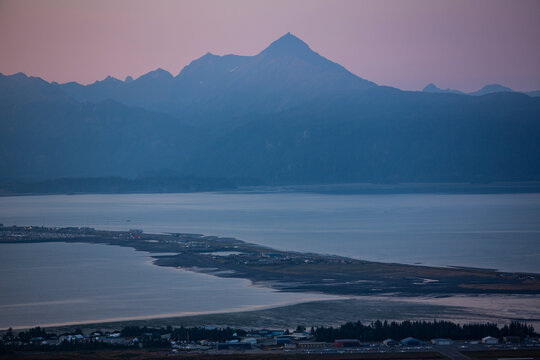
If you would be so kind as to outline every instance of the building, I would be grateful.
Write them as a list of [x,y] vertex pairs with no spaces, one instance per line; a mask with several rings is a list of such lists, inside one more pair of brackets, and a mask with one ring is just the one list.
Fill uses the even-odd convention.
[[507,343],[515,343],[513,344],[521,343],[521,338],[518,336],[504,336],[503,339],[504,342]]
[[358,339],[341,339],[339,340],[335,340],[334,345],[337,347],[343,348],[358,347],[361,345]]
[[412,337],[408,337],[401,340],[401,344],[407,346],[419,346],[423,344],[424,343],[420,340]]
[[327,347],[327,343],[323,342],[301,342],[297,343],[297,345],[298,348],[323,348]]
[[61,335],[58,339],[60,343],[65,341],[68,342],[81,342],[86,339],[80,334],[74,334],[76,335],[70,334],[66,334],[68,335]]
[[444,338],[437,338],[435,339],[431,339],[431,343],[435,345],[452,345],[453,343],[454,342],[450,339]]
[[256,346],[257,344],[257,338],[253,337],[247,337],[249,338],[245,338],[241,341],[244,343],[248,343],[252,345],[252,346]]
[[312,339],[314,337],[310,335],[296,334],[292,334],[294,335],[290,336],[291,340],[298,342],[301,341],[307,341]]
[[121,337],[102,337],[100,340],[101,342],[114,345],[125,345],[128,343],[125,338]]
[[41,344],[45,339],[42,337],[33,337],[30,339],[30,343],[35,344]]
[[496,338],[489,336],[482,338],[482,343],[490,345],[494,345],[499,343],[499,340]]
[[398,344],[400,343],[395,340],[391,339],[387,339],[383,341],[383,344],[386,346],[395,346],[400,345]]
[[281,345],[290,344],[291,342],[290,338],[288,337],[276,337],[275,340],[276,345]]

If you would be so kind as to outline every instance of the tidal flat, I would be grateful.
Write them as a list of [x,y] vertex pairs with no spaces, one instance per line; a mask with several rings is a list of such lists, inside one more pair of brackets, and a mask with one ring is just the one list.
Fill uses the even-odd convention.
[[[275,301],[269,305],[272,309],[258,309],[251,304],[238,304],[202,311],[150,314],[136,320],[150,324],[200,325],[205,324],[245,327],[278,327],[304,325],[338,324],[348,321],[427,319],[444,319],[463,322],[480,321],[506,322],[516,320],[536,323],[540,317],[538,313],[540,282],[537,274],[523,273],[506,273],[479,269],[445,268],[369,262],[339,256],[281,251],[229,238],[191,234],[147,234],[140,231],[103,231],[85,228],[1,227],[0,242],[5,244],[82,243],[107,245],[112,250],[119,246],[136,249],[154,258],[153,263],[171,271],[171,276],[179,274],[178,268],[197,273],[210,281],[215,280],[214,289],[218,297],[225,291],[218,281],[249,281],[268,296],[280,294],[298,297],[289,301],[289,305]],[[128,315],[120,317],[113,314],[99,321],[88,320],[84,323],[111,322],[112,326],[138,317]],[[150,285],[146,290],[157,298],[164,297]],[[186,291],[186,285],[178,283],[179,291]],[[175,286],[174,277],[170,278],[171,286]],[[209,292],[213,288],[202,284]],[[200,298],[200,294],[194,293],[195,298]]]
[[[163,234],[147,234],[140,230],[120,231],[107,231],[90,228],[62,228],[2,226],[0,230],[0,243],[76,242],[115,245],[155,254],[154,265],[186,269],[221,277],[246,279],[281,291],[296,292],[317,292],[333,295],[370,295],[391,293],[409,296],[457,293],[470,294],[540,294],[540,275],[532,273],[515,273],[471,268],[449,267],[436,267],[365,261],[341,256],[278,250],[232,238],[181,233]],[[227,256],[216,255],[215,252],[234,252]]]
[[272,289],[253,285],[249,280],[226,278],[168,267],[155,266],[149,253],[136,251],[131,248],[99,244],[54,242],[44,243],[0,244],[0,323],[0,328],[25,328],[39,325],[43,327],[61,324],[76,324],[135,319],[143,319],[222,312],[242,311],[280,306],[313,300],[334,299],[338,297],[320,294],[279,292]]
[[[538,307],[539,298],[536,296],[520,297],[489,295],[480,297],[472,296],[458,296],[415,298],[402,298],[390,296],[370,297],[353,297],[346,299],[318,301],[313,301],[265,309],[160,318],[137,320],[114,321],[101,323],[78,324],[52,327],[51,329],[58,332],[69,332],[81,327],[85,332],[98,331],[111,331],[128,326],[167,327],[190,327],[203,326],[230,327],[248,330],[261,328],[294,329],[299,325],[308,326],[338,326],[351,321],[361,321],[366,324],[377,320],[399,321],[412,320],[446,320],[462,324],[477,322],[483,323],[488,322],[504,324],[514,320],[532,324],[536,328],[540,328],[540,311]],[[484,309],[483,304],[491,304]],[[506,307],[506,311],[500,311],[502,307]]]

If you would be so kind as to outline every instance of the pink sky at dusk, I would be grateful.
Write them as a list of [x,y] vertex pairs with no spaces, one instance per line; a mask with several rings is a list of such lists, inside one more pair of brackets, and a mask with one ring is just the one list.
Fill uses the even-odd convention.
[[255,55],[275,40],[289,31],[309,44],[313,50],[345,67],[359,76],[383,85],[395,86],[404,89],[417,90],[432,82],[443,88],[455,88],[466,91],[475,90],[488,83],[498,83],[523,91],[540,90],[540,0],[376,0],[372,1],[306,0],[196,0],[192,1],[62,0],[35,1],[23,0],[0,0],[0,72],[7,74],[19,72],[41,77],[49,81],[90,83],[110,75],[123,80],[128,75],[136,77],[160,67],[176,75],[185,65],[208,52],[219,54]]

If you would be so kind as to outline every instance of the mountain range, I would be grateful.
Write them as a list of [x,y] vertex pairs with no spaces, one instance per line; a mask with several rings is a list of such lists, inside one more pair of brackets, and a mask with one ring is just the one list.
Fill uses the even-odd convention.
[[22,74],[0,75],[0,176],[4,179],[50,179],[68,177],[98,177],[185,176],[240,179],[260,184],[303,184],[359,182],[456,182],[531,181],[540,180],[540,98],[490,87],[471,96],[429,85],[423,92],[408,91],[382,86],[361,78],[315,52],[303,41],[288,33],[254,56],[207,54],[189,64],[176,77],[161,68],[134,79],[129,77],[124,81],[110,77],[89,85],[74,83],[56,84]]
[[[438,87],[434,84],[430,82],[423,90],[424,92],[437,93],[450,93],[463,95],[467,95],[478,96],[483,95],[500,92],[516,92],[516,91],[508,87],[498,84],[488,84],[476,91],[467,93],[463,92],[459,90],[447,88],[448,89],[442,89]],[[523,92],[521,93],[534,97],[540,97],[540,90],[535,90],[537,91]]]
[[209,53],[193,61],[174,77],[164,69],[157,69],[131,81],[122,81],[110,77],[86,86],[75,83],[56,85],[74,99],[93,102],[110,99],[124,104],[163,112],[180,117],[208,111],[215,113],[242,114],[246,112],[268,113],[282,110],[300,103],[306,99],[336,91],[363,90],[376,87],[374,83],[362,79],[348,71],[340,65],[330,61],[311,50],[307,44],[293,35],[288,33],[254,56],[242,56],[232,55],[220,56]]

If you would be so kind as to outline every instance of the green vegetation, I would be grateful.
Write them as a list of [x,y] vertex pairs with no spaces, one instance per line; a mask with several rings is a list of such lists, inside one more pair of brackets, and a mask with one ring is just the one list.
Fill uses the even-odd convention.
[[432,321],[434,322],[420,321],[388,322],[376,321],[366,326],[360,322],[350,322],[343,325],[338,328],[328,327],[321,327],[317,328],[312,331],[318,341],[330,342],[339,339],[357,339],[364,342],[377,341],[381,341],[388,338],[395,339],[400,339],[411,336],[417,338],[425,340],[429,340],[433,338],[450,338],[456,340],[467,340],[480,339],[487,336],[490,336],[499,338],[505,336],[517,336],[521,338],[538,336],[531,325],[524,324],[517,322],[513,322],[509,325],[505,325],[501,327],[491,323],[483,324],[470,324],[462,325],[447,321]]

